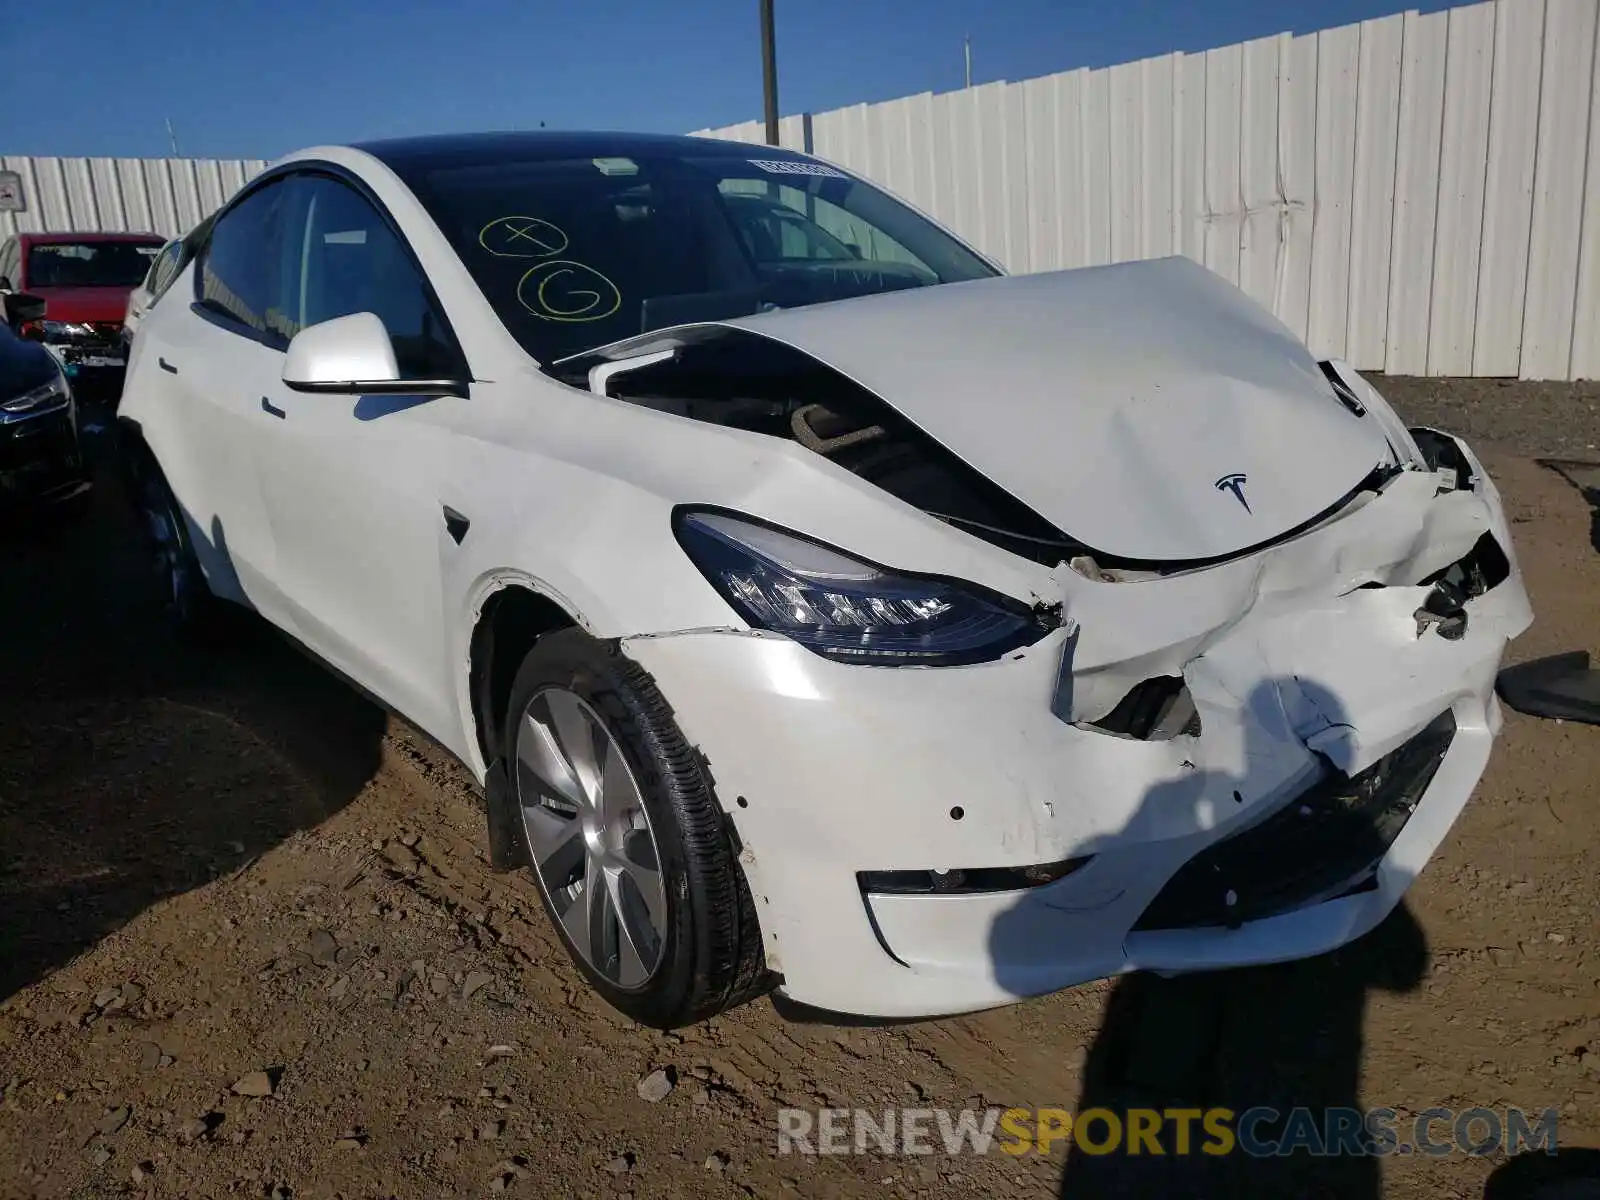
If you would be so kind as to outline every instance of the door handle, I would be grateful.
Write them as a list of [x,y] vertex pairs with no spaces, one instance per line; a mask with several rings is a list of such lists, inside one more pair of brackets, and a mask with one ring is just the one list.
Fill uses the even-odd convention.
[[158,364],[163,371],[174,374],[178,374],[178,368],[163,358],[165,357],[158,357]]
[[261,397],[261,407],[263,411],[271,415],[280,419],[286,418],[286,411],[273,405],[267,396]]
[[460,545],[470,526],[470,520],[463,514],[447,505],[443,505],[443,512],[444,520],[448,534],[456,544]]

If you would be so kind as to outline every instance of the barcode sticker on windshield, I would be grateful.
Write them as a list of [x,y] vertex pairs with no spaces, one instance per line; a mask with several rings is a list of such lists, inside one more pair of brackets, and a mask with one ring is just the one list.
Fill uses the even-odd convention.
[[822,164],[785,160],[751,159],[750,163],[759,169],[772,174],[780,174],[827,177],[832,178],[849,178],[843,172]]

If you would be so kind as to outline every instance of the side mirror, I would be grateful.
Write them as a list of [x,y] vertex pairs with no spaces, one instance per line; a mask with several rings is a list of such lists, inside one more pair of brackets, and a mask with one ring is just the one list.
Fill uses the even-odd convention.
[[380,318],[369,311],[331,319],[302,329],[289,343],[282,379],[286,386],[299,392],[345,394],[394,394],[420,396],[467,395],[465,381],[452,379],[406,379],[401,376],[389,334]]
[[9,277],[0,274],[0,292],[7,292],[13,290]]
[[8,292],[3,296],[4,315],[5,323],[15,328],[30,322],[43,320],[46,312],[46,302],[44,298],[30,293],[18,292]]

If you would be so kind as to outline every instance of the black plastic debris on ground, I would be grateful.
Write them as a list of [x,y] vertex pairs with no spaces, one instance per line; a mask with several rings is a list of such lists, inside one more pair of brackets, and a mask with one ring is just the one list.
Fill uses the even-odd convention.
[[1531,716],[1576,721],[1600,725],[1600,670],[1591,668],[1587,651],[1575,651],[1534,660],[1503,669],[1498,676],[1497,691],[1504,702],[1517,711]]

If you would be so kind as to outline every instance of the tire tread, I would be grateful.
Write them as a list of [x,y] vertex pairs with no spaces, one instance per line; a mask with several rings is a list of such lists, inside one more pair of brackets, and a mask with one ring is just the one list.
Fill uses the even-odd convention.
[[529,693],[533,679],[587,681],[587,698],[618,736],[646,749],[640,786],[666,798],[679,825],[696,933],[694,970],[683,991],[649,1013],[630,1012],[643,1023],[667,1029],[695,1024],[761,996],[771,987],[753,897],[734,853],[708,764],[682,734],[672,707],[643,666],[628,658],[615,641],[601,642],[579,629],[564,629],[540,639],[525,658],[513,687],[503,745],[513,747],[522,706],[517,699]]

